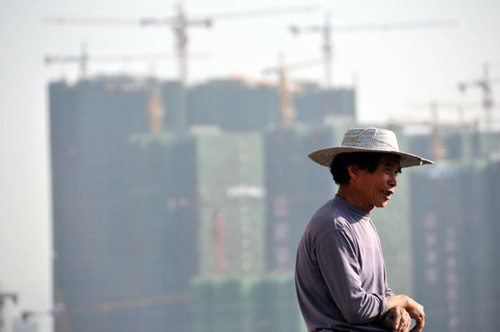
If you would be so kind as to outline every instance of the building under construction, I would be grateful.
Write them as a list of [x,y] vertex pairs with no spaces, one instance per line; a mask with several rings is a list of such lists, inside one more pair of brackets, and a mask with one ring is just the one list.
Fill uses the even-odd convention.
[[[81,81],[72,87],[62,82],[50,84],[50,112],[53,192],[54,300],[57,308],[64,308],[56,315],[56,331],[135,331],[139,330],[162,331],[160,327],[168,321],[164,313],[164,303],[168,302],[166,286],[165,256],[167,241],[151,241],[155,234],[160,235],[165,226],[162,221],[149,215],[141,215],[141,209],[152,195],[144,195],[145,200],[138,199],[137,174],[134,170],[135,155],[129,140],[130,133],[150,131],[149,117],[144,105],[148,104],[149,96],[141,84],[132,80],[120,79]],[[154,175],[160,179],[165,177],[161,171]]]
[[[500,308],[498,298],[500,291],[496,278],[498,274],[498,243],[496,236],[500,230],[498,220],[494,211],[500,202],[499,190],[500,186],[500,133],[493,131],[483,132],[475,128],[441,130],[442,150],[437,156],[442,156],[433,167],[416,170],[410,178],[411,202],[411,228],[414,260],[414,284],[417,300],[426,306],[426,330],[460,332],[475,329],[482,331],[493,331],[497,324],[494,312]],[[428,149],[432,144],[432,135],[415,135],[411,143],[415,149]]]
[[[54,300],[57,308],[56,331],[233,331],[235,327],[250,332],[285,331],[299,332],[304,330],[295,297],[293,272],[296,244],[312,213],[334,194],[335,188],[328,170],[309,161],[306,156],[311,150],[339,144],[346,128],[355,126],[355,91],[348,88],[331,90],[309,84],[292,97],[293,112],[284,117],[283,91],[275,87],[237,80],[212,81],[189,88],[186,92],[187,108],[181,107],[179,83],[126,77],[103,77],[74,83],[54,82],[49,86],[52,164],[54,264]],[[477,325],[487,330],[493,325],[485,314],[500,310],[498,289],[492,277],[497,274],[495,233],[499,230],[492,209],[499,204],[499,168],[492,155],[500,150],[500,136],[494,131],[482,132],[474,128],[409,133],[403,128],[391,128],[397,132],[402,148],[439,161],[438,165],[404,172],[399,178],[398,193],[384,211],[374,211],[373,217],[382,239],[390,285],[396,293],[407,293],[423,303],[428,313],[426,331],[470,331],[471,327],[463,322],[463,312],[477,312]]]

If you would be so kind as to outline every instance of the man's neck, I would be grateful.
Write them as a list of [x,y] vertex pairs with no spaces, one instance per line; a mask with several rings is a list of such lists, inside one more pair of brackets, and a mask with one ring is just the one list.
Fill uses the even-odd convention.
[[350,203],[366,211],[367,212],[371,212],[369,211],[373,210],[374,206],[365,206],[358,191],[353,188],[352,186],[343,184],[338,187],[337,195],[345,200]]

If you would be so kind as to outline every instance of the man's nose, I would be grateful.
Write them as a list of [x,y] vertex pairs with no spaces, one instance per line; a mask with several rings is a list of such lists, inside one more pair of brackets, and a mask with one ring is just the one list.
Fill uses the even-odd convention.
[[396,175],[392,175],[389,180],[389,185],[392,187],[396,187],[397,185],[397,179]]

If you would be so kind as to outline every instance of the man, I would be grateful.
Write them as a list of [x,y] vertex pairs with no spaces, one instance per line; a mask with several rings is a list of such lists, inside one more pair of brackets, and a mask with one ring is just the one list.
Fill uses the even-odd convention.
[[412,318],[416,323],[412,331],[422,331],[425,317],[423,306],[406,295],[394,295],[387,283],[385,267],[379,236],[370,217],[370,211],[375,207],[385,207],[393,194],[397,185],[397,175],[401,172],[401,168],[429,164],[434,162],[412,154],[400,152],[395,134],[391,131],[383,129],[369,128],[348,130],[340,147],[327,148],[310,153],[309,157],[318,164],[329,167],[334,180],[339,186],[336,196],[320,208],[309,221],[298,246],[296,265],[296,290],[301,311],[309,331],[391,331],[404,332],[409,330]]

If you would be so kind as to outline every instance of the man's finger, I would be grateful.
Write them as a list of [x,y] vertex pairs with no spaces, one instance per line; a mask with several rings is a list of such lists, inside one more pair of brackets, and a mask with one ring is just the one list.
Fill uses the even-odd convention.
[[405,311],[403,313],[403,319],[404,325],[402,329],[403,332],[408,332],[411,324],[411,318],[409,314]]
[[393,331],[399,332],[399,330],[401,322],[401,316],[397,308],[394,308],[391,313],[391,317],[393,321]]
[[416,326],[410,331],[413,332],[420,332],[422,331],[425,324],[425,321],[422,319],[418,320],[416,320]]

